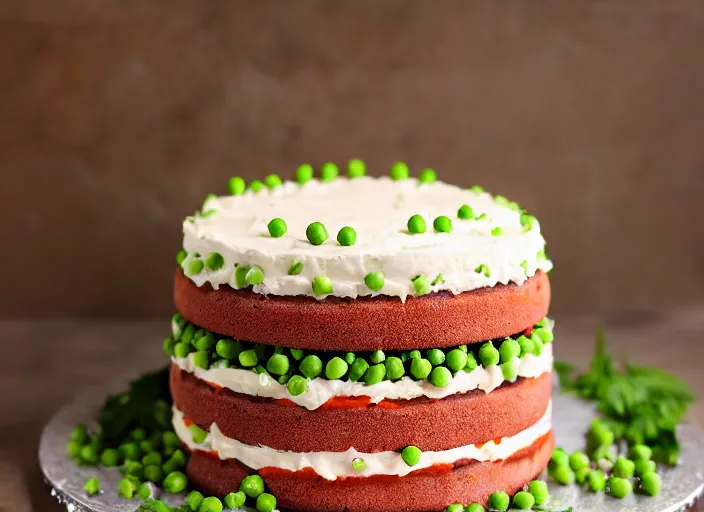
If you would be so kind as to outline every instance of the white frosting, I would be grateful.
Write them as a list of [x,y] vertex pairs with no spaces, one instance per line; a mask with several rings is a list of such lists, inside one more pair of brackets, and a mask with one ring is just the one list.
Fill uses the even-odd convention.
[[[462,371],[456,373],[447,387],[436,387],[426,380],[415,380],[407,376],[397,381],[383,381],[377,384],[369,385],[358,382],[317,378],[308,381],[309,390],[298,396],[291,395],[286,386],[279,383],[266,374],[257,374],[249,370],[230,368],[218,368],[202,369],[195,365],[191,354],[188,358],[171,358],[182,369],[193,374],[200,379],[238,393],[277,399],[288,399],[310,410],[316,409],[333,397],[346,397],[369,396],[372,403],[378,403],[385,399],[410,399],[423,396],[438,399],[459,393],[463,393],[476,389],[480,389],[488,393],[502,384],[504,379],[501,369],[496,365],[485,367],[478,367],[469,373]],[[540,357],[529,353],[515,360],[519,377],[534,378],[551,371],[553,362],[552,343],[544,344]]]
[[[386,282],[378,294],[405,297],[413,293],[412,278],[425,274],[431,282],[441,273],[444,279],[432,287],[432,291],[447,290],[455,293],[512,282],[520,284],[539,270],[550,271],[553,263],[537,256],[546,246],[537,223],[525,233],[518,212],[495,202],[489,193],[478,193],[441,182],[421,184],[415,179],[394,181],[387,177],[379,178],[364,177],[355,179],[339,178],[325,184],[315,179],[301,186],[294,182],[287,182],[273,190],[265,189],[255,193],[250,190],[242,195],[209,198],[202,210],[216,210],[212,215],[187,219],[183,225],[184,237],[183,246],[189,254],[186,263],[198,253],[203,257],[214,251],[224,256],[225,265],[217,271],[204,270],[191,278],[199,287],[207,282],[216,288],[226,283],[235,288],[234,265],[259,265],[264,271],[264,283],[253,287],[253,292],[277,295],[313,295],[311,284],[314,278],[322,275],[332,279],[334,296],[354,297],[374,294],[364,283],[364,277],[370,272],[382,271]],[[306,226],[315,221],[322,222],[329,233],[328,241],[315,247],[306,238]],[[342,226],[352,226],[357,232],[356,245],[348,247],[340,246],[335,239]],[[407,232],[407,221],[414,214],[423,215],[427,225],[426,233],[413,235]],[[268,234],[267,224],[276,217],[285,219],[288,229],[284,236],[275,239]],[[441,214],[452,218],[452,233],[434,233],[433,220]],[[464,203],[472,207],[476,216],[487,214],[483,220],[460,220],[456,212]],[[288,276],[288,270],[293,262],[303,262],[303,270],[298,276]],[[482,263],[490,269],[490,277],[474,271]],[[491,230],[501,226],[504,234],[492,237]]]
[[[352,448],[342,452],[296,452],[275,450],[261,445],[256,446],[248,445],[227,437],[213,423],[204,442],[199,445],[193,442],[191,433],[184,423],[183,413],[174,408],[173,415],[173,426],[178,437],[192,450],[216,451],[221,460],[236,459],[255,470],[267,467],[272,467],[293,471],[310,468],[326,480],[334,480],[340,477],[382,475],[404,476],[413,471],[439,464],[453,463],[465,459],[481,461],[495,461],[504,460],[520,450],[530,446],[537,440],[551,430],[551,405],[549,405],[543,417],[534,425],[513,436],[501,438],[498,444],[493,440],[481,445],[468,445],[441,451],[426,451],[422,453],[419,464],[411,467],[404,462],[400,453],[392,451],[369,453],[362,453]],[[366,462],[367,468],[361,471],[353,468],[352,461],[356,458],[362,458]]]

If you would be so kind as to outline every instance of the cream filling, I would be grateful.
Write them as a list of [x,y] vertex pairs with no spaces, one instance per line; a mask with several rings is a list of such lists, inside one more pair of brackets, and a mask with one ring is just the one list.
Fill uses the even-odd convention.
[[[520,285],[539,270],[549,271],[553,263],[538,255],[546,246],[537,220],[526,233],[520,221],[520,212],[499,204],[487,193],[478,193],[441,182],[420,185],[416,179],[394,181],[387,177],[377,178],[365,177],[353,179],[340,178],[324,184],[315,179],[302,186],[289,181],[275,189],[207,199],[203,211],[214,210],[211,215],[188,218],[183,225],[183,246],[189,254],[186,264],[198,253],[204,258],[211,252],[219,252],[224,258],[224,267],[214,271],[206,270],[188,277],[199,286],[209,282],[216,290],[221,284],[235,287],[235,264],[262,267],[264,282],[253,287],[253,292],[277,295],[314,295],[310,284],[316,276],[328,276],[332,282],[334,296],[383,295],[405,298],[414,293],[412,279],[422,273],[432,283],[441,275],[430,291],[446,290],[455,293],[512,282]],[[314,221],[323,222],[330,237],[321,245],[315,247],[306,239],[306,227]],[[336,240],[337,233],[344,225],[356,229],[357,240],[354,246],[340,246]],[[426,233],[411,235],[407,229],[408,219],[415,214],[423,215],[427,226]],[[385,282],[381,290],[373,292],[363,283],[367,273],[384,272]],[[285,220],[288,230],[281,238],[272,238],[266,225],[277,216]],[[433,220],[440,215],[449,216],[453,227],[451,233],[434,233]],[[481,219],[464,220],[457,217],[457,211],[464,203],[473,208],[475,216],[486,215]],[[287,275],[291,265],[298,262],[304,264],[300,275]],[[490,275],[475,271],[481,264],[488,267]],[[494,227],[504,230],[500,236],[491,235]]]
[[[413,471],[439,464],[450,464],[466,459],[481,461],[498,461],[506,459],[520,450],[528,447],[551,430],[551,403],[542,418],[535,424],[513,436],[501,438],[498,443],[492,440],[480,445],[468,445],[441,451],[427,451],[422,453],[419,463],[411,467],[404,462],[400,453],[393,451],[370,453],[363,453],[351,448],[343,452],[296,452],[275,450],[265,446],[252,446],[224,436],[216,424],[212,424],[204,442],[199,444],[193,442],[191,432],[185,424],[183,413],[174,407],[173,414],[173,425],[176,433],[183,442],[192,450],[216,451],[221,460],[234,459],[255,470],[267,467],[272,467],[292,471],[310,468],[326,480],[334,480],[341,477],[381,475],[405,476]],[[357,458],[363,459],[366,464],[365,470],[358,470],[352,467],[352,461]]]
[[[488,393],[500,386],[505,380],[502,372],[499,366],[478,367],[469,373],[462,371],[457,372],[447,387],[436,387],[426,380],[415,380],[407,376],[397,381],[383,381],[377,384],[368,385],[358,382],[317,378],[308,381],[309,390],[298,396],[291,395],[286,386],[279,383],[266,374],[257,374],[250,370],[230,368],[217,368],[203,369],[195,365],[192,354],[187,358],[172,358],[173,362],[183,370],[194,374],[197,378],[241,394],[279,399],[287,399],[310,410],[316,409],[333,397],[346,397],[369,396],[372,403],[378,403],[385,399],[411,399],[424,396],[429,398],[438,399],[476,389],[480,389]],[[519,377],[534,378],[551,371],[553,363],[552,343],[546,343],[540,356],[528,354],[521,358],[515,358],[513,362],[517,367]]]

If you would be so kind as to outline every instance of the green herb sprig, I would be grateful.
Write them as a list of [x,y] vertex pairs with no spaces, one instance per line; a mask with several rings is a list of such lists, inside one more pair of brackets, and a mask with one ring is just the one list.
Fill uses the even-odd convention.
[[615,441],[625,441],[631,445],[646,445],[653,448],[654,459],[672,465],[677,463],[680,448],[675,427],[684,419],[689,406],[695,399],[688,383],[668,372],[658,368],[625,364],[619,368],[606,350],[606,341],[603,329],[598,330],[596,340],[596,350],[588,372],[580,374],[568,363],[556,361],[554,367],[563,391],[575,393],[583,398],[596,401],[598,410],[603,416],[602,422],[614,433]]

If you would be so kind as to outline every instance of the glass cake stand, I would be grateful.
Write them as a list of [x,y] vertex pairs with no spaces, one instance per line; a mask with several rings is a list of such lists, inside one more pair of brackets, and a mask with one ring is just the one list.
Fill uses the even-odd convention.
[[[117,485],[122,475],[114,468],[79,467],[66,456],[65,447],[69,434],[77,423],[94,424],[99,410],[108,394],[125,389],[124,382],[119,385],[90,389],[82,393],[55,414],[43,430],[39,448],[39,463],[52,494],[71,512],[135,512],[140,500],[128,500],[117,496]],[[595,512],[599,511],[620,512],[676,512],[692,507],[704,491],[704,430],[691,424],[680,425],[681,460],[678,466],[661,470],[662,482],[662,493],[656,497],[641,496],[633,494],[622,500],[616,499],[601,493],[588,493],[574,485],[565,487],[549,482],[552,511]],[[569,395],[561,395],[556,388],[553,397],[553,428],[557,445],[569,451],[584,449],[585,431],[596,413],[591,404]],[[100,495],[89,497],[82,488],[86,480],[91,477],[98,477],[104,490]],[[160,498],[170,505],[177,506],[184,503],[184,495],[165,495]]]

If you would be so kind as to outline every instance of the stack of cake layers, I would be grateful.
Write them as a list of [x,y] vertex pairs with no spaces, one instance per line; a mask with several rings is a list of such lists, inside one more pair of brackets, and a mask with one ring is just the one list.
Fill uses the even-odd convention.
[[463,189],[428,178],[393,177],[343,177],[282,182],[273,178],[246,191],[235,183],[230,196],[209,196],[200,212],[184,221],[184,241],[175,278],[175,314],[170,345],[174,429],[191,452],[186,473],[195,487],[220,497],[237,490],[243,477],[257,472],[278,500],[278,509],[298,511],[439,511],[453,503],[483,503],[495,491],[517,492],[545,468],[552,452],[551,413],[552,322],[546,318],[551,294],[547,273],[551,267],[537,220],[503,197],[490,195],[477,187]]

